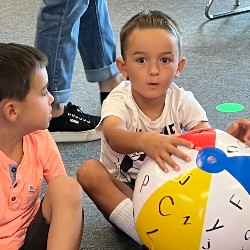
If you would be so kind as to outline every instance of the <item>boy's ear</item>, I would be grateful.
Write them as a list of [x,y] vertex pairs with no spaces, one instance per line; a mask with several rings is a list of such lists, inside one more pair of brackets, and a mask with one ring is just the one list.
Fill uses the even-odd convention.
[[8,121],[16,121],[16,120],[18,116],[18,111],[17,113],[18,107],[17,102],[15,101],[6,101],[6,102],[3,106],[3,113],[5,117]]
[[119,57],[117,58],[116,59],[116,64],[119,70],[125,79],[128,77],[127,71],[126,69],[126,65],[123,59],[124,58]]
[[178,68],[176,72],[175,77],[178,78],[183,71],[185,67],[186,63],[186,59],[183,57],[182,56],[179,60],[178,64]]

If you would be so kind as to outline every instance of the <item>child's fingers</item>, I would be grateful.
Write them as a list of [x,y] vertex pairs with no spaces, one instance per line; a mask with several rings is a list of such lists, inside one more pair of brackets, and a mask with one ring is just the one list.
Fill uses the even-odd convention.
[[169,172],[169,170],[165,163],[166,163],[176,171],[179,171],[180,169],[180,168],[176,163],[171,157],[172,156],[168,155],[163,159],[164,158],[159,158],[155,160],[158,165],[165,173]]
[[180,138],[173,138],[173,142],[172,140],[173,145],[186,147],[189,148],[193,148],[194,146],[195,145],[191,142],[187,140]]
[[165,173],[169,172],[168,168],[166,166],[164,161],[160,158],[156,159],[155,160],[158,165]]
[[236,136],[238,134],[239,130],[239,124],[238,123],[234,123],[232,124],[231,124],[227,130],[227,133],[231,134],[232,136]]
[[247,128],[245,133],[243,137],[243,142],[245,142],[245,143],[250,141],[250,127],[249,129]]
[[193,143],[189,141],[175,136],[168,137],[168,139],[169,140],[171,145],[168,145],[165,149],[160,152],[157,153],[159,153],[157,157],[156,154],[153,158],[159,166],[164,172],[168,172],[168,169],[166,165],[164,164],[166,163],[175,170],[178,171],[180,170],[180,166],[175,162],[171,156],[172,154],[176,156],[186,162],[188,162],[192,159],[189,156],[174,146],[181,146],[189,148],[193,148],[194,146],[194,144]]
[[182,151],[177,148],[174,147],[172,153],[174,155],[186,162],[187,162],[191,161],[191,157],[190,159],[189,155],[186,154]]

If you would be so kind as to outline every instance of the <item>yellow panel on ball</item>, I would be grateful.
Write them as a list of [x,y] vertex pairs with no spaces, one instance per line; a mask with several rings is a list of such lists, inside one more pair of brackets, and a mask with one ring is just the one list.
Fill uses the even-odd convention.
[[145,245],[151,249],[169,249],[173,250],[190,249],[198,249],[200,244],[200,240],[202,232],[205,214],[204,209],[206,206],[211,177],[212,175],[195,168],[170,181],[167,182],[155,191],[142,207],[136,222],[136,229]]

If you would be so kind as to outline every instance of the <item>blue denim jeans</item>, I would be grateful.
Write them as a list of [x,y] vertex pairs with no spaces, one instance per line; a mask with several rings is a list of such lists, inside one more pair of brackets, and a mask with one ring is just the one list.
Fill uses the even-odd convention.
[[119,73],[115,63],[116,53],[116,46],[109,16],[107,2],[106,0],[43,0],[37,19],[37,27],[35,41],[35,47],[44,52],[48,58],[48,65],[47,69],[49,81],[48,89],[55,98],[54,103],[65,103],[70,97],[71,85],[75,59],[78,48],[80,53],[88,82],[99,82],[104,81]]

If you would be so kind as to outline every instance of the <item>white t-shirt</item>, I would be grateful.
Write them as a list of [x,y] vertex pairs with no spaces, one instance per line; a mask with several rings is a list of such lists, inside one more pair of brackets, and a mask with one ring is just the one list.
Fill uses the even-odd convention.
[[141,132],[151,132],[160,134],[180,134],[184,130],[189,131],[201,121],[208,121],[206,113],[190,91],[186,91],[173,83],[171,85],[167,91],[165,101],[165,106],[161,116],[157,119],[153,121],[146,116],[139,108],[133,98],[131,91],[130,81],[124,81],[114,89],[113,89],[102,105],[101,120],[96,129],[101,133],[101,152],[100,161],[104,164],[108,171],[120,180],[134,184],[138,172],[146,156],[144,152],[136,152],[128,155],[120,154],[112,150],[104,138],[102,131],[102,122],[105,117],[110,116],[116,116],[122,119],[125,123],[128,131]]

